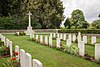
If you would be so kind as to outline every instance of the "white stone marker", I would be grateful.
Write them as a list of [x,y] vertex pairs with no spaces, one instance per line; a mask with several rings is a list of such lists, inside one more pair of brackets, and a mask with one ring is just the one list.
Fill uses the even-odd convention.
[[31,17],[32,13],[31,15],[30,10],[28,14],[29,18],[29,24],[26,31],[25,30],[26,35],[29,35],[34,33],[33,29],[32,31],[31,21]]
[[34,38],[33,37],[33,34],[30,34],[30,39]]
[[96,60],[100,60],[100,43],[96,43],[95,46],[95,58]]
[[87,43],[87,36],[83,36],[83,40],[86,45]]
[[53,33],[53,37],[55,38],[56,37],[56,33]]
[[5,44],[6,39],[5,41],[6,38],[2,35],[1,37],[1,41],[3,41],[5,46],[7,45],[5,45],[6,43]]
[[7,37],[5,40],[6,43],[6,47],[10,46],[9,45],[9,39]]
[[78,42],[82,41],[81,40],[81,35],[78,35]]
[[9,44],[10,48],[10,56],[12,57],[13,56],[12,45],[12,41],[8,42],[11,44]]
[[60,38],[56,38],[56,47],[59,48],[60,48]]
[[49,37],[49,46],[52,46],[52,37]]
[[26,53],[25,58],[25,67],[32,67],[32,56],[28,53]]
[[48,38],[49,37],[45,36],[45,44],[48,45]]
[[[19,52],[19,46],[15,46],[15,52],[16,52],[20,53]],[[17,58],[18,61],[19,59],[19,54],[15,57]]]
[[59,38],[59,34],[57,34],[57,38]]
[[36,39],[38,42],[38,35],[36,35]]
[[76,40],[76,36],[77,35],[73,34],[73,39],[72,39],[74,43]]
[[66,40],[66,46],[67,44],[69,48],[71,45],[71,40],[69,39]]
[[96,36],[92,36],[91,39],[91,44],[95,44],[96,42]]
[[50,33],[50,37],[52,37],[52,33]]
[[20,63],[21,67],[26,67],[26,62],[25,55],[26,57],[25,52],[23,49],[20,49]]
[[66,34],[64,34],[63,40],[66,40]]
[[68,36],[68,40],[69,38],[72,42],[72,38],[70,33]]
[[60,39],[62,39],[63,38],[61,33],[60,35]]
[[40,35],[40,43],[43,43],[43,37],[44,36]]
[[84,43],[85,42],[81,41],[77,44],[79,44],[78,49],[79,47],[79,55],[84,56],[85,52],[85,48]]
[[42,67],[42,63],[38,60],[37,59],[33,59],[33,67]]

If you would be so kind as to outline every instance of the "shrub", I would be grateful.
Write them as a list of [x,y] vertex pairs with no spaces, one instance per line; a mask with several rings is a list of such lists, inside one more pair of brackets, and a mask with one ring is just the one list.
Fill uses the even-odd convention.
[[10,53],[9,47],[3,46],[1,47],[0,48],[0,55],[3,56],[9,55]]
[[78,55],[78,48],[76,46],[72,45],[69,47],[66,45],[64,45],[64,51],[70,54],[74,55]]
[[6,60],[8,61],[4,63],[3,62],[2,67],[20,67],[20,65],[19,60],[16,60],[16,56],[18,56],[18,52],[14,52],[14,56],[8,60]]
[[3,46],[4,46],[4,42],[0,41],[0,47]]
[[24,32],[16,32],[15,35],[18,36],[23,36],[27,34]]
[[60,33],[76,33],[81,32],[83,34],[100,34],[100,29],[61,29],[57,31]]

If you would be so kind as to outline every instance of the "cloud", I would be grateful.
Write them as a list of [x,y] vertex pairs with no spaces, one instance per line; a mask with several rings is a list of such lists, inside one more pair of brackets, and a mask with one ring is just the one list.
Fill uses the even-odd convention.
[[[85,19],[90,23],[95,20],[98,19],[98,15],[100,12],[100,1],[99,3],[100,0],[60,0],[63,1],[63,6],[65,7],[64,14],[66,17],[67,19],[67,17],[71,17],[71,14],[73,10],[78,9],[82,10],[85,16]],[[63,20],[63,22],[64,22],[64,21]]]

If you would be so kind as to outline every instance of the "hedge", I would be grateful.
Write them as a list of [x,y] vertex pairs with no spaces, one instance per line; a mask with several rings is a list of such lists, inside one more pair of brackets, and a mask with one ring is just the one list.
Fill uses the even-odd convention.
[[80,32],[84,34],[100,34],[100,29],[61,29],[57,31],[60,33],[76,33]]

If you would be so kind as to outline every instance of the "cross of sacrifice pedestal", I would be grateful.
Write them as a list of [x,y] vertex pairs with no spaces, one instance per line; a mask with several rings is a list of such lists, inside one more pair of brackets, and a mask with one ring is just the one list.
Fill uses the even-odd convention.
[[30,35],[34,33],[33,29],[32,31],[31,21],[31,17],[32,13],[30,13],[30,10],[28,14],[27,14],[29,17],[29,24],[27,28],[27,31],[25,31],[26,35]]

